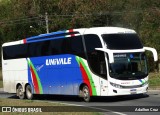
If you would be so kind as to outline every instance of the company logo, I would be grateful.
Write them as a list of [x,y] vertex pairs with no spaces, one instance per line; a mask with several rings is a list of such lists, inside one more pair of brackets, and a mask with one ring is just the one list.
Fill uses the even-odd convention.
[[11,112],[11,107],[2,107],[2,112]]
[[115,54],[114,56],[115,58],[120,57],[127,57],[127,55],[125,54]]
[[[2,112],[42,112],[42,108],[36,107],[31,106],[33,107],[26,107],[22,106],[24,107],[2,107]],[[1,112],[1,111],[0,110],[0,112]]]
[[55,65],[64,65],[71,64],[71,62],[72,58],[70,57],[68,58],[62,58],[50,59],[46,59],[46,66]]

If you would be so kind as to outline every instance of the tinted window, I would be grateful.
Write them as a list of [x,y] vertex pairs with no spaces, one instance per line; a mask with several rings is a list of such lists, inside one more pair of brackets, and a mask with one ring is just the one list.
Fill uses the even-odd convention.
[[106,75],[106,66],[105,61],[104,52],[98,51],[94,49],[97,48],[102,48],[102,45],[98,36],[97,35],[89,34],[91,35],[86,35],[84,36],[85,40],[85,44],[87,52],[88,61],[90,68],[95,74],[99,75],[104,78],[106,79],[107,78]]
[[30,43],[26,44],[22,44],[9,46],[3,47],[3,55],[4,59],[13,59],[22,58],[31,57],[46,56],[51,55],[66,54],[70,54],[77,55],[81,57],[85,58],[84,53],[82,42],[81,36],[76,36],[72,37],[66,38],[45,41],[41,42]]
[[22,58],[27,56],[27,45],[25,44],[23,45],[19,45],[9,46],[3,47],[3,58],[6,59],[13,59],[17,57]]
[[139,49],[143,48],[143,47],[140,41],[138,36],[136,35],[138,34],[103,34],[102,37],[105,42],[106,42],[108,50],[109,49],[116,49],[114,50],[118,49],[116,50],[121,49],[119,50],[123,49],[121,50],[126,49]]
[[65,42],[66,44],[65,39],[56,39],[58,40],[54,40],[50,41],[50,45],[49,43],[48,47],[45,47],[47,48],[43,51],[47,51],[47,50],[51,52],[46,55],[56,55],[60,54],[67,53],[67,51],[66,53],[64,49],[66,48]]
[[71,38],[70,39],[70,47],[72,54],[77,55],[81,57],[85,58],[84,47],[83,49],[82,38],[80,36],[76,36]]

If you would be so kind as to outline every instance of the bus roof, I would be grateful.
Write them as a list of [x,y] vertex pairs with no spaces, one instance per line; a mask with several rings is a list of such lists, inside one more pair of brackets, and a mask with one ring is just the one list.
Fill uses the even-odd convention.
[[88,28],[85,30],[85,34],[111,34],[124,33],[137,33],[135,31],[130,29],[117,27],[98,27],[94,28]]
[[136,33],[135,31],[130,29],[117,27],[93,27],[91,28],[87,28],[73,29],[60,31],[48,33],[46,34],[41,34],[37,36],[30,37],[22,40],[11,42],[5,43],[1,46],[3,47],[4,46],[8,46],[12,45],[21,44],[35,42],[44,41],[53,39],[57,39],[69,37],[74,36],[86,34],[109,34],[124,33]]

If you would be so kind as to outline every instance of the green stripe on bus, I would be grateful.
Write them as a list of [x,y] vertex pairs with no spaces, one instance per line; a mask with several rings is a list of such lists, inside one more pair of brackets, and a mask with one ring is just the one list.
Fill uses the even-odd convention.
[[94,82],[90,82],[94,80],[93,79],[87,67],[84,62],[80,57],[79,59],[80,63],[81,63],[85,70],[89,79],[89,81],[91,85],[92,91],[92,95],[96,96],[97,94]]
[[76,62],[77,60],[79,67],[80,65],[79,58],[80,57],[76,56]]
[[33,69],[34,72],[36,76],[37,82],[38,80],[38,85],[40,93],[41,94],[43,94],[42,84],[41,83],[37,72],[32,62],[29,60],[29,64]]

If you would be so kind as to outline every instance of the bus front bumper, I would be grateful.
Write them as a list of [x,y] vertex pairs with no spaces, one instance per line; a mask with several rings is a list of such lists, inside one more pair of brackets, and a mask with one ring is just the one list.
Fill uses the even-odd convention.
[[126,89],[120,88],[116,88],[112,86],[111,85],[108,92],[108,96],[112,96],[125,95],[141,94],[143,94],[147,93],[148,88],[148,84],[142,87],[136,88],[130,88]]

